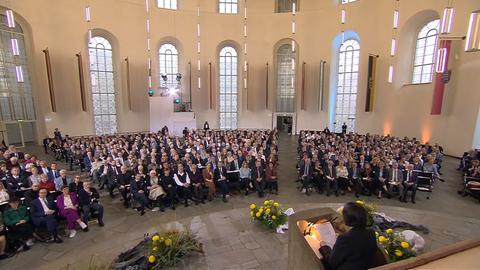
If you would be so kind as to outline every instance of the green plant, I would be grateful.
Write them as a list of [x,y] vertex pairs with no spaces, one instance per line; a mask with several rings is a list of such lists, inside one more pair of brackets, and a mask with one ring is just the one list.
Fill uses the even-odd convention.
[[255,220],[256,220],[265,226],[273,230],[275,230],[277,227],[286,223],[288,218],[284,211],[281,207],[280,203],[276,202],[272,200],[265,200],[263,206],[258,207],[257,205],[253,204],[250,205],[250,216]]
[[147,246],[148,250],[148,254],[147,259],[151,266],[151,269],[161,269],[165,267],[174,266],[180,261],[181,257],[193,252],[203,253],[202,245],[190,231],[186,230],[187,231],[171,231],[155,234],[151,239]]

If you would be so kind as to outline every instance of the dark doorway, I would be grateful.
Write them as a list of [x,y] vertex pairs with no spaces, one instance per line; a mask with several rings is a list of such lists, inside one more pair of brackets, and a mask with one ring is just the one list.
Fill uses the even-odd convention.
[[290,134],[292,133],[293,117],[291,116],[277,116],[277,129],[281,132],[287,133]]

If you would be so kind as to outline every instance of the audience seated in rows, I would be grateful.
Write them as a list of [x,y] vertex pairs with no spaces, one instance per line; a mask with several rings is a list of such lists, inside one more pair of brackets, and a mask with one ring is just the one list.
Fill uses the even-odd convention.
[[299,180],[302,184],[302,189],[308,196],[313,186],[321,193],[326,192],[327,197],[333,193],[338,196],[347,192],[353,192],[355,196],[376,194],[379,199],[384,196],[390,198],[398,191],[400,201],[406,202],[409,190],[411,194],[411,202],[415,204],[415,197],[420,173],[426,173],[431,175],[433,180],[438,179],[443,181],[440,177],[440,170],[443,157],[442,148],[438,145],[422,144],[415,139],[405,138],[401,139],[390,136],[349,134],[338,134],[329,132],[309,131],[302,131],[299,138],[299,146],[298,151],[300,156],[298,165],[299,173]]

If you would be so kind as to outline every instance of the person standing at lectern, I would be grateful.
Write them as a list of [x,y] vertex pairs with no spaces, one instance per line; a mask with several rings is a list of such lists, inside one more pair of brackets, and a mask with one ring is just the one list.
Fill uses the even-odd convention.
[[207,120],[204,124],[204,130],[207,131],[210,129],[209,126],[208,122]]
[[320,245],[319,251],[322,255],[324,264],[328,270],[357,270],[368,269],[376,266],[375,260],[378,249],[374,231],[366,228],[367,218],[367,213],[364,207],[354,202],[349,202],[344,205],[342,213],[343,213],[343,218],[346,225],[352,227],[349,232],[339,235],[332,249],[322,241]]
[[342,134],[346,134],[347,132],[347,128],[348,128],[345,122],[344,122],[342,126]]

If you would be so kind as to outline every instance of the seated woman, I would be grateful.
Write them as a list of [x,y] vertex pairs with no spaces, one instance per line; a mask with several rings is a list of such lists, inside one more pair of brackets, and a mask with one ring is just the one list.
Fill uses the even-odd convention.
[[79,204],[77,195],[72,192],[71,194],[68,186],[64,186],[61,188],[62,194],[58,196],[56,204],[58,208],[60,216],[66,218],[67,222],[67,228],[70,232],[69,233],[69,237],[72,238],[76,236],[75,224],[79,224],[84,231],[88,231],[87,225],[83,222],[81,220],[78,214],[78,208]]
[[242,184],[242,186],[245,190],[245,196],[247,196],[248,195],[251,183],[251,170],[249,167],[247,162],[245,161],[244,161],[241,168],[240,167],[239,174],[240,180]]
[[150,185],[146,187],[149,191],[149,199],[152,200],[155,206],[152,210],[153,211],[157,211],[159,210],[163,212],[165,211],[164,206],[163,197],[167,196],[166,195],[166,194],[162,186],[161,187],[161,182],[155,170],[151,170],[149,173],[148,181],[147,185]]
[[8,233],[9,235],[9,239],[15,241],[21,241],[23,246],[23,250],[28,250],[33,244],[33,228],[29,221],[30,221],[30,217],[26,207],[24,206],[19,206],[20,200],[15,197],[11,198],[9,204],[10,208],[4,211],[3,217],[5,226],[9,229]]
[[206,167],[203,171],[203,175],[205,184],[208,189],[208,193],[207,198],[210,202],[211,201],[215,198],[216,194],[216,189],[214,181],[214,172],[212,168],[212,165],[209,161],[206,165]]
[[343,212],[343,218],[346,225],[352,227],[349,231],[338,236],[337,240],[333,247],[333,249],[321,242],[321,246],[319,250],[323,257],[324,264],[328,270],[333,270],[340,269],[345,270],[349,269],[356,270],[368,269],[376,266],[374,263],[375,256],[378,250],[375,233],[370,229],[366,229],[367,217],[367,213],[364,207],[354,202],[349,202],[344,205]]
[[350,191],[348,176],[348,170],[345,164],[344,160],[339,160],[339,163],[336,169],[337,182],[342,195],[346,194],[345,193],[345,190],[349,189]]
[[0,211],[3,212],[6,208],[8,204],[9,198],[10,198],[9,194],[7,190],[4,186],[3,182],[0,181]]

